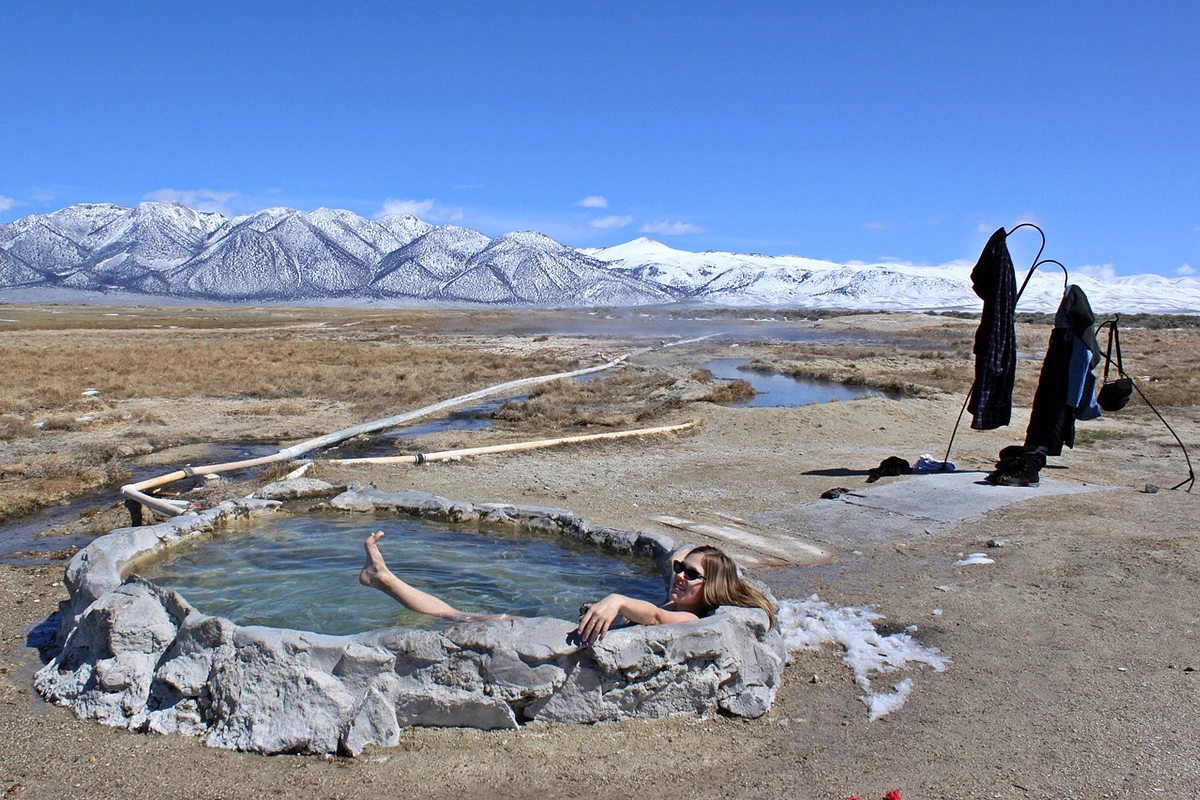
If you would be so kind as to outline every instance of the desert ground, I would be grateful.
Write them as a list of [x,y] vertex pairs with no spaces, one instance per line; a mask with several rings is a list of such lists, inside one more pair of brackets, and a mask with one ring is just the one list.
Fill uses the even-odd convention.
[[[1126,409],[1080,425],[1075,447],[1052,459],[1042,477],[1099,490],[1066,496],[1036,496],[905,537],[864,535],[860,543],[827,531],[753,522],[818,500],[831,487],[863,491],[919,477],[897,476],[866,485],[866,471],[889,456],[943,455],[971,380],[974,319],[950,315],[809,313],[433,311],[374,309],[121,308],[0,305],[0,626],[0,793],[20,798],[188,798],[593,797],[880,798],[893,789],[906,798],[1200,797],[1200,523],[1196,492],[1168,489],[1189,476],[1183,453],[1159,417],[1137,396]],[[417,452],[694,421],[686,433],[407,466],[339,466],[316,460],[312,473],[333,482],[370,481],[387,490],[415,489],[471,501],[525,503],[572,509],[590,522],[725,546],[781,599],[809,597],[879,611],[881,631],[905,631],[951,660],[945,671],[908,670],[915,687],[901,708],[870,722],[851,671],[835,648],[794,654],[770,714],[757,720],[679,718],[582,726],[532,724],[516,731],[409,729],[398,747],[370,749],[363,757],[263,756],[207,749],[194,740],[110,730],[47,704],[32,689],[38,629],[63,598],[64,560],[91,538],[130,521],[113,488],[131,478],[208,462],[210,442],[281,446],[512,379],[593,365],[630,351],[629,365],[587,384],[553,383],[497,410],[489,430],[449,430],[394,441],[397,452]],[[1123,331],[1126,368],[1193,453],[1200,442],[1200,331],[1191,320],[1133,319]],[[702,366],[712,358],[749,360],[765,370],[886,389],[886,396],[782,408],[731,405],[745,388],[713,382]],[[960,470],[988,471],[1003,446],[1021,443],[1049,326],[1044,318],[1022,318],[1015,409],[1010,427],[980,433],[964,417],[950,456]],[[770,542],[816,542],[829,557],[787,564],[750,546],[666,527],[660,517],[737,522]],[[178,490],[201,505],[248,493],[280,469]],[[954,566],[972,552],[986,552],[994,564]],[[338,449],[345,455],[379,443],[355,440]]]

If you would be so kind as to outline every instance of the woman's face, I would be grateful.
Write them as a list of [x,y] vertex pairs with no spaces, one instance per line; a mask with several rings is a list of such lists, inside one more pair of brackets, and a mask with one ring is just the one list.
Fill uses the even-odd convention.
[[689,553],[682,561],[683,571],[674,571],[670,584],[669,599],[676,610],[685,611],[697,611],[703,607],[704,563],[703,554],[697,554]]

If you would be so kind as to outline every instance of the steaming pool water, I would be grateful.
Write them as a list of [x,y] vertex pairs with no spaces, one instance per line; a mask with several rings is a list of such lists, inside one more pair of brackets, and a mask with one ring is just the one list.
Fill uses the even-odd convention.
[[548,616],[574,621],[580,605],[616,592],[659,602],[665,594],[665,583],[648,559],[622,558],[584,544],[553,537],[468,526],[455,526],[406,517],[319,515],[275,518],[250,528],[224,533],[172,548],[164,559],[141,566],[138,573],[157,584],[177,591],[202,613],[225,617],[241,625],[259,625],[344,635],[393,626],[443,628],[447,622],[411,612],[379,591],[361,586],[357,578],[363,562],[362,539],[372,530],[386,531],[379,547],[392,570],[410,584],[438,596],[460,610],[533,617]]

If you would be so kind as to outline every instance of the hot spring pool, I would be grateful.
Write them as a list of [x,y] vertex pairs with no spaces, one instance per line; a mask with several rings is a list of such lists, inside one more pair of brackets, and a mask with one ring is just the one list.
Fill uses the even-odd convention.
[[[208,745],[262,753],[359,753],[369,745],[395,746],[408,726],[441,726],[510,730],[530,721],[574,723],[719,713],[754,719],[768,712],[786,659],[780,632],[759,609],[723,607],[707,618],[670,625],[623,627],[586,646],[574,634],[577,606],[613,590],[658,599],[666,587],[648,564],[665,564],[678,545],[665,535],[589,524],[569,510],[493,503],[478,504],[417,492],[385,492],[371,486],[327,487],[331,512],[292,518],[278,500],[243,498],[153,525],[118,529],[95,540],[71,559],[63,577],[70,599],[60,604],[59,650],[34,678],[39,694],[85,718],[141,732],[196,734]],[[387,532],[381,546],[396,572],[467,610],[516,612],[520,616],[419,630],[387,596],[357,584],[365,534],[380,527]]]
[[372,530],[386,531],[379,547],[394,572],[409,583],[467,611],[575,620],[580,606],[614,591],[658,602],[665,596],[665,582],[647,558],[628,559],[560,537],[544,537],[396,516],[320,515],[268,519],[249,529],[223,532],[172,548],[165,559],[140,566],[139,573],[156,584],[180,592],[197,610],[244,625],[259,625],[345,635],[394,626],[440,629],[449,623],[412,612],[380,592],[360,585],[357,577],[363,563],[362,539]]

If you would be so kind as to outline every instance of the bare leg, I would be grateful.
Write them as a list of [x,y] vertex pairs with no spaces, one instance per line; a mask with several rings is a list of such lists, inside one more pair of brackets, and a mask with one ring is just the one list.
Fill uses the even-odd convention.
[[413,611],[433,616],[460,621],[467,621],[505,618],[491,615],[461,612],[441,600],[406,583],[391,572],[378,549],[377,541],[384,536],[384,532],[378,531],[369,535],[364,542],[366,558],[358,580],[364,585],[380,590]]

